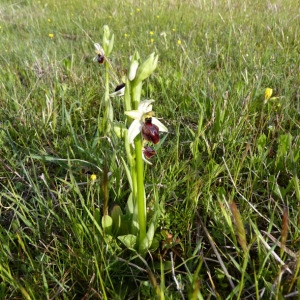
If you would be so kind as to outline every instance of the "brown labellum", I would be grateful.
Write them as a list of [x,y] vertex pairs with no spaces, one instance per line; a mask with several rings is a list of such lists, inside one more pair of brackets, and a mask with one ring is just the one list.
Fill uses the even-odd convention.
[[144,139],[153,143],[156,144],[158,143],[160,139],[159,136],[159,127],[154,124],[152,124],[152,119],[151,117],[145,119],[145,122],[142,128],[142,135]]
[[148,146],[144,146],[143,151],[144,156],[149,159],[155,155],[156,154],[155,150]]
[[100,54],[98,54],[96,60],[99,64],[103,64],[105,60],[105,56]]

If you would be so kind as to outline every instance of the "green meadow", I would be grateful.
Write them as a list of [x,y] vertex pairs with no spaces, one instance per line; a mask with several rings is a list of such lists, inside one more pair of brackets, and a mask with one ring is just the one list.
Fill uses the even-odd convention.
[[[300,71],[300,8],[297,0],[185,0],[155,0],[151,1],[113,0],[94,1],[64,0],[1,0],[0,8],[0,299],[284,299],[298,299],[300,287]],[[116,128],[128,128],[130,124],[125,114],[124,97],[106,98],[129,74],[130,59],[137,51],[143,63],[153,52],[159,57],[156,69],[142,83],[141,100],[154,99],[153,109],[158,120],[167,127],[168,132],[160,133],[160,142],[152,146],[156,153],[150,160],[152,165],[144,164],[144,194],[146,201],[147,230],[152,230],[153,236],[146,252],[139,251],[135,243],[128,240],[126,214],[132,194],[132,182],[126,157],[129,145],[119,138]],[[95,61],[95,43],[102,45],[105,24],[115,37],[112,52],[102,65]],[[108,102],[114,115],[106,115]],[[105,221],[120,220],[109,227]]]

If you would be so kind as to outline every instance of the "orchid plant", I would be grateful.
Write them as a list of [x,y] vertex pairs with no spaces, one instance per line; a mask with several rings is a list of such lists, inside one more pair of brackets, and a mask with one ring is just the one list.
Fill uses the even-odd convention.
[[95,47],[96,57],[94,57],[94,61],[98,62],[100,64],[105,64],[105,84],[104,107],[104,116],[102,120],[102,126],[98,126],[99,128],[103,128],[104,133],[108,133],[110,131],[113,120],[113,110],[110,99],[109,90],[109,71],[110,65],[108,59],[112,51],[114,43],[114,35],[110,33],[109,27],[105,25],[104,27],[104,31],[102,43],[103,47],[98,43],[93,44]]
[[[143,81],[151,75],[157,66],[158,56],[153,53],[142,63],[139,55],[136,51],[131,58],[125,82],[117,86],[114,92],[109,93],[109,70],[106,66],[105,95],[105,99],[106,109],[104,117],[108,133],[111,125],[118,137],[123,138],[126,151],[127,161],[121,157],[131,188],[131,192],[128,199],[126,216],[124,215],[120,207],[115,205],[110,214],[111,215],[104,214],[102,218],[102,226],[106,234],[115,235],[129,248],[135,248],[139,253],[144,254],[150,247],[153,241],[155,230],[156,214],[147,229],[146,202],[146,197],[144,181],[144,162],[151,165],[150,159],[156,154],[150,144],[158,144],[160,140],[160,132],[168,132],[168,129],[155,116],[153,109],[154,99],[141,100],[141,96]],[[94,60],[98,63],[108,65],[107,55],[112,52],[113,35],[110,39],[109,27],[105,26],[104,29],[103,48],[97,43],[95,46],[97,55]],[[124,97],[124,104],[127,126],[113,121],[113,114],[112,107],[109,97],[114,97],[119,96]]]

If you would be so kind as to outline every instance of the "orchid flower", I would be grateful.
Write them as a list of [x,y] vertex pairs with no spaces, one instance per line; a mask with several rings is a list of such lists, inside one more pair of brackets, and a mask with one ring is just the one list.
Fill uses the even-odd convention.
[[147,164],[152,165],[152,163],[146,159],[149,159],[155,155],[156,155],[156,154],[155,150],[150,147],[146,145],[143,146],[142,154],[142,158]]
[[120,96],[124,96],[125,90],[125,84],[123,83],[121,84],[116,87],[114,92],[110,94],[110,97]]
[[158,119],[154,117],[154,113],[152,110],[152,103],[156,100],[145,100],[140,102],[137,110],[125,111],[125,114],[133,119],[134,119],[130,126],[128,130],[128,135],[129,143],[132,144],[136,136],[141,132],[143,136],[146,140],[153,142],[155,144],[159,142],[159,131],[164,132],[168,132],[168,130]]
[[146,117],[145,120],[144,124],[143,124],[141,132],[144,139],[153,143],[156,144],[159,142],[159,127],[156,125],[152,123],[152,117]]
[[96,49],[95,51],[97,55],[93,60],[101,64],[103,64],[105,60],[105,54],[103,49],[100,45],[99,43],[95,43],[94,45]]

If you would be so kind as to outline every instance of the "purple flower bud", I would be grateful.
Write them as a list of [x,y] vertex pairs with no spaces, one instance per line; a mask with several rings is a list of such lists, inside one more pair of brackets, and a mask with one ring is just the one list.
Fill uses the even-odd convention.
[[144,156],[149,159],[155,155],[156,155],[156,154],[155,150],[148,146],[144,146],[143,151]]

